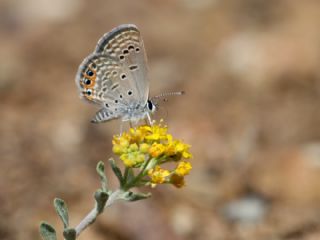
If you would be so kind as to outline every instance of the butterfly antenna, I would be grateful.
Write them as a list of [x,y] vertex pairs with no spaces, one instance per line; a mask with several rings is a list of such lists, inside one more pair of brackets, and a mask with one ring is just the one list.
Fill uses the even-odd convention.
[[162,100],[166,102],[167,101],[168,101],[167,97],[173,96],[177,96],[184,95],[185,93],[185,91],[177,91],[175,92],[166,92],[159,95],[155,96],[151,98],[151,101],[154,101],[154,99],[156,103],[157,101],[155,100],[162,99],[164,99]]

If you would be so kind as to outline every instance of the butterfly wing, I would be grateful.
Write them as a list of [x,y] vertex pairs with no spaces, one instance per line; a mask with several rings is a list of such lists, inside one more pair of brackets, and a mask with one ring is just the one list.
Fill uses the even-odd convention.
[[[117,81],[113,75],[115,71],[120,68],[117,60],[111,57],[97,54],[90,54],[80,65],[76,77],[76,83],[79,89],[80,97],[90,103],[94,103],[99,105],[103,107],[103,117],[104,121],[119,117],[119,113],[116,112],[114,107],[112,103],[115,94],[109,94],[118,87]],[[98,116],[99,111],[96,116]],[[102,116],[99,114],[100,118]]]
[[147,74],[148,73],[147,64],[147,60],[143,41],[141,37],[140,32],[136,26],[132,24],[125,24],[119,26],[107,33],[99,40],[95,50],[96,53],[108,55],[118,60],[122,68],[126,74],[128,84],[125,85],[129,88],[126,90],[131,90],[135,99],[140,105],[144,106],[148,100],[149,88],[149,82]]
[[94,53],[88,56],[82,63],[79,68],[76,78],[76,82],[80,92],[80,96],[89,102],[97,104],[103,107],[97,113],[92,122],[100,122],[109,120],[123,116],[130,104],[143,106],[147,103],[149,88],[149,83],[147,79],[147,72],[145,52],[142,40],[140,37],[140,33],[134,25],[121,25],[105,35],[99,40]]

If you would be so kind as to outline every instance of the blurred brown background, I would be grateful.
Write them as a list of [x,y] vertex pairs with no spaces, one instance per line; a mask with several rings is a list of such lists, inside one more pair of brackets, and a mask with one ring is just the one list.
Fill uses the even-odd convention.
[[[1,95],[0,154],[0,239],[39,239],[38,226],[42,219],[56,226],[61,240],[61,224],[53,209],[52,202],[54,197],[64,198],[68,204],[72,226],[76,225],[93,206],[93,194],[100,184],[94,167],[99,160],[106,161],[111,155],[111,137],[119,130],[119,121],[94,126],[89,121],[97,109],[79,100],[74,79],[79,63],[94,49],[97,40],[105,33],[121,23],[134,23],[139,27],[144,38],[149,61],[152,95],[166,91],[185,90],[188,95],[170,99],[162,113],[173,135],[191,144],[194,156],[192,173],[187,179],[187,187],[178,190],[170,186],[161,186],[153,190],[153,197],[146,201],[116,204],[99,217],[98,221],[81,235],[79,239],[146,239],[150,240],[171,239],[226,239],[265,240],[320,239],[320,64],[320,2],[316,0],[235,0],[231,1],[207,0],[142,0],[134,1],[78,0],[58,1],[42,0],[1,0],[0,5],[0,91]],[[112,184],[117,184],[112,176]]]

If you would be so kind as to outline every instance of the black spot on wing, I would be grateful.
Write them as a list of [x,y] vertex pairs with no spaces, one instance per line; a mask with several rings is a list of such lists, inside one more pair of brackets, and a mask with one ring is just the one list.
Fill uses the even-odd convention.
[[115,83],[111,88],[111,90],[114,90],[119,87],[119,83]]
[[137,65],[130,65],[129,68],[132,72],[133,71],[139,68],[138,67]]

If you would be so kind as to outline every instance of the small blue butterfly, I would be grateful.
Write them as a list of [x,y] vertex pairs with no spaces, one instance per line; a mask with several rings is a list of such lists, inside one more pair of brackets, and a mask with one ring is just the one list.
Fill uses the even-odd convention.
[[102,36],[97,45],[93,53],[83,60],[79,67],[76,77],[76,83],[79,89],[81,97],[89,102],[99,105],[101,108],[92,120],[92,122],[97,123],[108,121],[114,119],[119,118],[123,121],[128,121],[136,123],[142,119],[148,119],[151,125],[151,119],[150,114],[156,110],[157,106],[156,99],[171,95],[180,95],[184,92],[175,92],[163,94],[149,100],[149,80],[147,74],[147,60],[144,45],[138,29],[134,24],[125,24],[117,27]]

